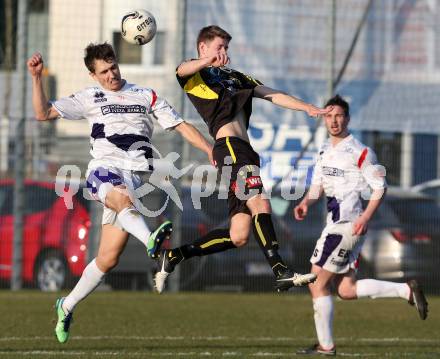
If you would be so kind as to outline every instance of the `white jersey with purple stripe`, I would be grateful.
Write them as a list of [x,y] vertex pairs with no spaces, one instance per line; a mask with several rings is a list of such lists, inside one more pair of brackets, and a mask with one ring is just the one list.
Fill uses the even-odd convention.
[[334,146],[327,140],[322,147],[319,153],[317,162],[315,166],[312,181],[312,185],[321,185],[327,197],[327,206],[329,213],[327,217],[327,223],[352,222],[362,213],[361,193],[369,188],[382,189],[386,187],[385,174],[381,167],[377,166],[377,161],[375,153],[369,148],[356,139],[351,134]]
[[87,119],[89,123],[91,132],[91,151],[92,159],[89,164],[89,168],[97,168],[101,166],[109,166],[127,170],[142,171],[148,171],[151,167],[147,160],[152,157],[152,149],[149,142],[153,132],[154,123],[158,122],[163,129],[172,129],[183,121],[179,114],[163,99],[159,98],[152,89],[139,86],[125,82],[120,91],[109,91],[99,87],[90,87],[64,98],[59,99],[52,104],[61,116],[69,120]]

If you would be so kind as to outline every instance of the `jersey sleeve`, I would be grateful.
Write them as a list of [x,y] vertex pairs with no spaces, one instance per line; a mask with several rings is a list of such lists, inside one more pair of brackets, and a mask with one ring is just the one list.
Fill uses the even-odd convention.
[[246,80],[246,81],[250,86],[255,88],[256,86],[265,85],[262,82],[257,79],[254,78],[249,75],[245,74],[243,74],[243,75]]
[[187,76],[183,77],[179,76],[177,71],[178,71],[179,66],[185,62],[192,61],[196,59],[190,59],[183,62],[176,67],[176,78],[178,82],[181,87],[181,88],[185,88],[184,87],[188,81],[194,74]]
[[161,127],[166,130],[171,130],[176,126],[184,121],[177,111],[164,99],[157,97],[156,93],[152,89],[151,94],[150,113],[158,122]]
[[62,98],[52,102],[52,106],[56,109],[63,118],[70,120],[80,120],[85,118],[85,108],[83,100],[83,96],[81,92],[76,93],[71,95],[72,96]]
[[182,77],[178,75],[177,71],[177,67],[176,69],[176,77],[178,82],[182,89],[183,88],[184,88],[186,84],[191,76]]
[[387,186],[385,177],[386,175],[386,170],[383,166],[378,163],[376,154],[374,152],[371,148],[365,147],[362,151],[358,158],[357,163],[363,177],[369,186],[373,189],[383,189]]

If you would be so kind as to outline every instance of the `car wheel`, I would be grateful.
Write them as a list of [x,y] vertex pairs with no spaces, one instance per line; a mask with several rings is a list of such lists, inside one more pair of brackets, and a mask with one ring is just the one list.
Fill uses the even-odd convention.
[[39,289],[43,291],[58,291],[65,287],[69,274],[68,268],[66,263],[62,255],[59,252],[51,250],[42,255],[39,260],[35,270],[35,274],[36,284]]

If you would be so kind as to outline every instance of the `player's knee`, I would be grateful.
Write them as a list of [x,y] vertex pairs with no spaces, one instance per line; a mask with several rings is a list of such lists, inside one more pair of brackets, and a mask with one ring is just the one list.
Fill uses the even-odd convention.
[[118,193],[116,199],[117,203],[116,204],[120,209],[121,210],[124,208],[126,208],[132,205],[131,199],[127,193],[121,192],[122,193]]
[[131,200],[128,194],[125,191],[113,190],[106,200],[106,205],[112,209],[119,213],[119,212],[125,208],[130,207],[132,204]]
[[103,255],[96,258],[98,259],[96,259],[98,267],[102,272],[106,273],[110,272],[113,268],[117,266],[119,259],[119,257],[115,255],[109,254],[105,255]]
[[260,213],[271,213],[271,209],[270,202],[266,199],[261,197],[261,195],[259,195],[255,197],[249,200],[248,200],[247,204],[253,216]]
[[248,241],[248,236],[246,236],[241,233],[239,234],[240,233],[233,234],[235,233],[230,233],[231,237],[231,240],[236,247],[240,247],[246,245]]
[[350,286],[340,286],[337,291],[338,296],[343,300],[349,300],[356,299],[356,291],[354,287]]
[[271,213],[271,209],[270,202],[266,199],[264,199],[260,197],[261,199],[260,206],[262,214],[263,213]]
[[313,283],[309,284],[309,290],[313,298],[317,298],[322,296],[326,296],[329,291],[328,287],[325,285],[316,281]]

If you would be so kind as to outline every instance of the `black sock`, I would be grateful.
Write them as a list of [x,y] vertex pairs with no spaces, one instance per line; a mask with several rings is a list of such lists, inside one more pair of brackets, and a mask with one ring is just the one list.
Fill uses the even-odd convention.
[[[230,238],[229,229],[216,229],[197,239],[197,240],[190,244],[179,247],[182,259],[188,259],[194,256],[202,256],[222,252],[229,249],[236,248],[236,247],[232,242]],[[179,251],[174,250],[176,254]]]
[[288,268],[284,263],[281,257],[278,253],[278,244],[275,232],[271,218],[271,215],[267,213],[260,213],[252,217],[252,224],[255,237],[272,269],[276,277],[281,276]]
[[181,249],[181,247],[177,247],[179,248],[176,248],[168,250],[167,251],[165,254],[168,258],[168,262],[171,269],[171,271],[173,271],[175,266],[179,264],[184,258]]

